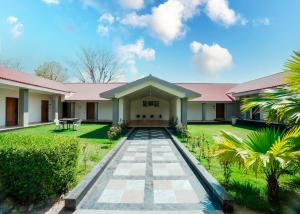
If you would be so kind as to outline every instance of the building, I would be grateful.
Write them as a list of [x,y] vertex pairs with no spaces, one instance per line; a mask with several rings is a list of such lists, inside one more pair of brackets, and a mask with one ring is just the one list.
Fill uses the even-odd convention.
[[78,83],[61,83],[49,80],[26,73],[19,72],[5,68],[0,68],[0,127],[13,126],[27,127],[33,124],[52,121],[57,118],[66,117],[74,117],[82,119],[83,121],[100,122],[111,122],[115,124],[121,121],[125,121],[131,126],[167,126],[170,120],[176,121],[183,124],[203,122],[226,121],[230,121],[232,117],[242,117],[247,120],[264,121],[263,113],[257,113],[251,112],[244,114],[240,112],[240,100],[244,97],[257,96],[261,90],[285,85],[284,78],[284,72],[262,78],[239,84],[223,83],[171,83],[150,75],[144,78],[128,83],[108,83],[100,84]]

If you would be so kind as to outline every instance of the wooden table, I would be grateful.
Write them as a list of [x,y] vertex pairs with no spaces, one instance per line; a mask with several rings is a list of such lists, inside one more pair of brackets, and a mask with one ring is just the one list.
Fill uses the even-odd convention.
[[73,126],[73,130],[74,128],[74,122],[78,121],[80,119],[76,118],[62,118],[58,120],[63,124],[63,128],[64,130],[64,125],[67,124],[67,129],[70,129],[71,123]]

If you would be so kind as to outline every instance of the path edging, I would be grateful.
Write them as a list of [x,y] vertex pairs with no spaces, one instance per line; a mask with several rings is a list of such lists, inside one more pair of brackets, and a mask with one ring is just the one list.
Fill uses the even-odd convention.
[[65,210],[67,210],[74,211],[80,202],[86,194],[91,188],[99,177],[103,172],[106,167],[111,161],[115,156],[118,151],[120,150],[124,143],[127,139],[132,133],[134,129],[133,127],[124,137],[120,139],[116,146],[101,160],[84,179],[73,189],[68,193],[66,197],[64,197],[65,203],[65,207],[64,205]]
[[184,158],[191,167],[194,172],[204,183],[208,189],[219,202],[222,206],[222,210],[227,213],[232,213],[233,211],[233,201],[226,191],[216,179],[206,170],[204,166],[200,164],[198,160],[192,155],[178,139],[175,135],[173,135],[166,127],[165,129],[166,131],[170,136],[175,145]]

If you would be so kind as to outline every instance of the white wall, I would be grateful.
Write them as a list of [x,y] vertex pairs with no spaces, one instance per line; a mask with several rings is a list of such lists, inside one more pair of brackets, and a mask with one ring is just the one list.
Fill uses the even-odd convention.
[[198,102],[188,102],[187,111],[187,120],[190,121],[201,121],[202,119],[202,103]]
[[103,121],[101,120],[106,121],[112,121],[112,101],[100,101],[98,105],[98,120]]
[[78,118],[83,119],[81,120],[86,120],[86,102],[75,102],[75,117]]
[[[144,97],[144,98],[133,100],[131,101],[130,106],[130,119],[133,120],[143,120],[142,115],[146,114],[146,120],[151,120],[150,115],[153,114],[154,116],[155,117],[151,119],[154,120],[160,120],[159,116],[161,113],[162,117],[161,120],[169,120],[170,114],[170,109],[169,102],[165,100],[159,98],[153,97]],[[143,100],[159,101],[159,107],[153,107],[155,106],[149,107],[143,107]],[[140,118],[136,118],[136,116],[138,113],[141,117]]]
[[17,90],[12,90],[8,89],[0,88],[0,126],[5,126],[6,120],[6,97],[20,98],[19,97],[19,91]]
[[205,108],[204,106],[205,110],[205,120],[211,121],[216,119],[216,104],[214,103],[206,103],[204,104]]
[[41,104],[42,100],[48,100],[49,104],[48,108],[49,110],[49,114],[48,112],[49,121],[51,118],[51,99],[50,95],[42,94],[35,93],[29,92],[29,123],[32,123],[41,122]]

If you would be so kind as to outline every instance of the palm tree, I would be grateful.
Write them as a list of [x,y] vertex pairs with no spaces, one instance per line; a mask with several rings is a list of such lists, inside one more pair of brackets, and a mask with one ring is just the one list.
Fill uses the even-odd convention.
[[271,202],[276,202],[278,198],[279,185],[278,180],[282,174],[290,173],[294,173],[299,169],[300,163],[300,127],[298,126],[286,132],[281,132],[273,128],[267,128],[254,132],[253,132],[244,139],[239,138],[233,134],[223,131],[222,134],[224,141],[218,144],[216,155],[221,161],[226,161],[230,163],[236,163],[243,166],[246,170],[251,168],[256,174],[262,171],[265,175],[267,183],[268,199]]
[[286,121],[288,124],[293,125],[295,124],[298,125],[300,124],[300,65],[300,51],[294,53],[292,59],[288,60],[285,66],[285,70],[287,73],[286,78],[287,86],[282,88],[270,89],[266,90],[261,93],[259,97],[247,98],[243,99],[242,110],[246,112],[255,107],[259,106],[259,109],[267,113],[267,122],[272,123],[274,120],[279,119],[279,121]]

